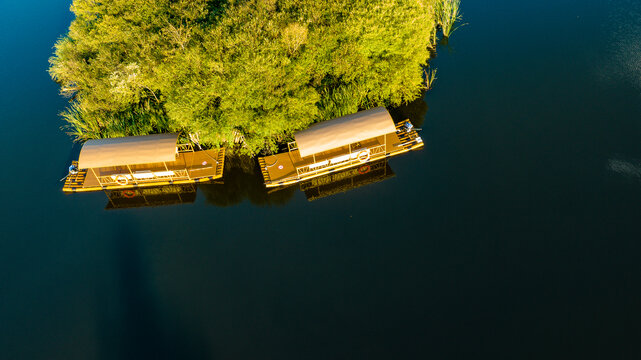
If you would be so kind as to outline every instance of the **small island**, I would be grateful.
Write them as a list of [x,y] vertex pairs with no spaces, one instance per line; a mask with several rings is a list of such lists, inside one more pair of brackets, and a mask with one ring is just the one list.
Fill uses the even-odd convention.
[[[199,142],[208,147],[229,147],[235,152],[251,155],[271,153],[291,139],[294,132],[305,129],[311,124],[379,106],[395,106],[416,99],[426,87],[424,68],[435,45],[437,28],[442,28],[445,36],[449,34],[447,19],[458,16],[458,0],[374,1],[370,0],[329,2],[312,0],[292,1],[261,0],[243,1],[209,0],[133,2],[121,0],[95,1],[74,0],[71,9],[75,16],[68,33],[56,43],[49,71],[53,79],[60,84],[62,94],[71,98],[69,107],[63,112],[67,132],[78,142],[93,139],[165,133],[198,134]],[[456,14],[447,16],[449,3],[456,5]]]

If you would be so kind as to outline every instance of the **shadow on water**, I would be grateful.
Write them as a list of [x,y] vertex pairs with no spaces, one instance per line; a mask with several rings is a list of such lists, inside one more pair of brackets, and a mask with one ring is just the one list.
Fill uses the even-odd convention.
[[68,156],[62,167],[61,166],[61,171],[60,178],[66,178],[69,172],[69,168],[68,168],[72,163],[72,161],[74,161],[78,159],[82,145],[82,144],[77,142],[73,142]]
[[171,311],[159,308],[146,270],[151,268],[145,260],[145,254],[139,240],[142,236],[130,223],[121,224],[113,246],[115,262],[115,283],[117,287],[114,298],[110,293],[99,297],[101,309],[114,309],[113,312],[105,311],[101,312],[100,317],[105,326],[98,327],[109,333],[99,337],[105,340],[102,346],[102,359],[197,359],[208,358],[206,342],[196,336],[194,331],[189,330],[189,327],[172,320]]
[[412,124],[417,127],[421,127],[423,124],[426,115],[429,108],[425,100],[426,91],[422,91],[418,98],[406,104],[393,108],[388,109],[395,123],[397,123],[404,120],[409,119]]
[[198,187],[205,197],[208,204],[223,207],[236,205],[248,199],[252,204],[261,206],[270,205],[284,205],[288,203],[296,191],[295,187],[288,188],[270,193],[264,184],[258,163],[254,158],[247,156],[230,156],[225,159],[224,180],[224,184],[202,184]]
[[252,158],[244,156],[242,157],[230,157],[226,159],[225,168],[225,181],[221,184],[200,184],[199,188],[209,204],[222,207],[236,205],[248,199],[252,204],[261,206],[270,205],[285,205],[292,199],[295,192],[299,189],[304,193],[308,201],[331,196],[385,180],[395,176],[386,159],[366,163],[360,166],[340,171],[302,182],[298,185],[294,185],[282,188],[266,189],[257,162]]

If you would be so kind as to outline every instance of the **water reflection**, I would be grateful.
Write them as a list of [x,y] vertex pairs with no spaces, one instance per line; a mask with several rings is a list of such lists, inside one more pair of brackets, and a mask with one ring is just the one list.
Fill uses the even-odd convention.
[[248,199],[252,204],[261,206],[270,205],[284,205],[289,202],[295,192],[295,188],[288,188],[275,192],[268,192],[263,182],[263,179],[256,159],[248,156],[230,156],[225,159],[224,180],[224,184],[200,184],[199,188],[205,197],[207,203],[217,206],[224,207],[235,205]]
[[608,58],[604,64],[600,65],[594,69],[597,74],[607,80],[612,81],[624,80],[637,87],[641,87],[641,24],[638,20],[641,15],[641,4],[637,1],[628,0],[611,7],[606,28],[610,34],[611,40],[609,47],[606,51]]
[[428,110],[428,106],[424,99],[426,92],[427,91],[423,91],[420,96],[416,99],[406,104],[393,108],[388,109],[395,123],[397,123],[404,120],[409,119],[412,124],[417,127],[422,127],[426,114]]
[[316,178],[300,183],[300,187],[309,201],[345,192],[370,184],[385,180],[394,176],[393,172],[389,166],[386,158],[381,160],[363,165],[357,168],[353,168]]
[[195,184],[183,184],[179,185],[170,185],[154,187],[106,191],[108,202],[105,208],[107,210],[142,207],[151,207],[172,205],[192,203],[195,201],[197,192]]
[[[269,205],[285,205],[293,198],[297,185],[289,187],[268,190],[265,186],[256,158],[246,156],[228,156],[225,161],[225,166],[223,180],[213,183],[175,185],[110,191],[106,192],[108,202],[105,209],[110,210],[143,207],[152,207],[195,203],[198,188],[208,204],[221,207],[233,206],[248,200],[254,205],[264,206]],[[301,183],[300,187],[309,201],[343,192],[395,176],[385,159],[363,166],[324,176]],[[428,107],[424,99],[425,92],[420,97],[409,103],[389,110],[395,122],[408,119],[417,127],[422,126]]]
[[637,160],[626,160],[613,158],[608,160],[608,168],[612,171],[619,174],[629,178],[641,179],[641,161]]
[[293,186],[271,189],[267,189],[264,184],[260,170],[252,158],[240,157],[242,158],[227,158],[225,165],[225,184],[200,184],[199,187],[209,204],[222,207],[235,205],[247,200],[256,205],[283,205],[289,202],[298,188],[305,193],[306,198],[310,201],[336,194],[341,193],[390,178],[395,176],[386,159],[384,159],[309,180]]
[[190,204],[195,202],[198,190],[204,195],[207,203],[214,206],[225,207],[236,205],[248,200],[253,204],[261,206],[270,205],[285,205],[291,200],[298,187],[305,193],[306,198],[310,201],[351,190],[370,184],[382,181],[395,176],[386,159],[376,161],[302,182],[298,185],[273,189],[266,188],[258,165],[253,158],[245,157],[228,157],[225,163],[225,181],[220,181],[215,183],[170,185],[154,187],[105,191],[108,201],[104,209],[108,210]]

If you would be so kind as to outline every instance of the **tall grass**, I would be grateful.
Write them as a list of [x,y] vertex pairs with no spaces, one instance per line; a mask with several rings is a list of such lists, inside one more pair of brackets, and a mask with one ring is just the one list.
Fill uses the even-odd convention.
[[365,92],[363,88],[357,84],[341,85],[334,89],[324,89],[321,94],[321,100],[318,105],[320,112],[320,120],[327,120],[357,112],[365,97]]
[[456,23],[462,21],[462,16],[460,12],[460,0],[437,0],[435,9],[438,23],[441,28],[444,37],[449,38],[450,34],[464,24],[456,26],[455,27]]
[[67,124],[63,127],[75,140],[81,142],[91,139],[106,138],[152,134],[180,130],[171,124],[167,116],[160,111],[152,108],[147,104],[133,107],[124,111],[115,113],[111,112],[94,112],[86,111],[79,102],[73,102],[69,108],[61,114]]
[[427,70],[424,69],[425,81],[425,89],[428,90],[432,89],[433,84],[434,82],[437,78],[436,73],[437,73],[437,69],[433,69],[431,68]]

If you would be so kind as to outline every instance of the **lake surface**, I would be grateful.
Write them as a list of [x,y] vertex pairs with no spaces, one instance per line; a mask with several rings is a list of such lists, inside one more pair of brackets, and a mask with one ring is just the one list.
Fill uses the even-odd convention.
[[297,187],[268,196],[260,186],[260,178],[238,169],[225,173],[226,184],[200,187],[193,203],[163,207],[105,210],[108,200],[104,193],[63,195],[60,181],[70,160],[71,140],[59,129],[63,122],[57,115],[67,104],[46,72],[54,41],[68,28],[70,1],[1,1],[0,6],[0,57],[3,151],[0,259],[0,359],[639,359],[641,352],[641,6],[638,1],[462,1],[465,22],[431,64],[439,69],[434,89],[402,112],[417,114],[426,148],[388,161],[395,176],[346,192],[310,201]]

